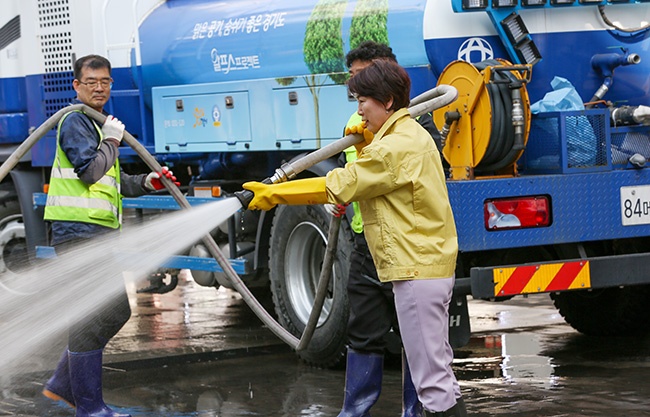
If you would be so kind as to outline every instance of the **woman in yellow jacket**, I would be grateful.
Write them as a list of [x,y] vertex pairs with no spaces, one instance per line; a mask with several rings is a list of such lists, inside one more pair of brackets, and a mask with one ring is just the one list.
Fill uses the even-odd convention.
[[392,282],[401,335],[415,385],[426,416],[467,416],[462,397],[457,400],[458,384],[451,367],[453,353],[448,341],[448,307],[451,299],[458,246],[455,224],[448,196],[440,155],[428,132],[412,119],[406,109],[409,102],[410,80],[405,70],[396,63],[384,60],[376,61],[350,79],[347,85],[358,101],[358,111],[364,123],[349,129],[349,133],[361,133],[365,139],[358,147],[358,159],[328,173],[326,177],[312,178],[271,185],[254,182],[244,184],[244,188],[255,193],[248,209],[268,210],[279,204],[311,204],[359,202],[369,246],[380,280]]

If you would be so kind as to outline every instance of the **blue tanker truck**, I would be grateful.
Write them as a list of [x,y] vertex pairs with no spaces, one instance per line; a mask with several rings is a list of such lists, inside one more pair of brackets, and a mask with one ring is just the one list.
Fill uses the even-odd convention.
[[[106,55],[114,64],[112,97],[107,108],[159,163],[169,165],[180,178],[187,197],[199,202],[234,195],[245,181],[267,179],[279,167],[336,141],[357,104],[346,90],[345,54],[366,38],[388,43],[412,78],[414,96],[443,84],[457,89],[458,99],[432,113],[445,142],[442,152],[449,175],[448,186],[457,225],[460,249],[450,321],[453,344],[462,345],[469,338],[468,298],[498,301],[529,294],[548,293],[568,324],[589,335],[617,335],[647,332],[650,327],[650,277],[645,268],[650,257],[650,171],[645,170],[650,151],[649,25],[650,3],[621,0],[237,0],[63,0],[55,2],[6,0],[0,18],[0,156],[4,162],[35,129],[73,99],[72,64],[76,58],[91,53]],[[299,337],[310,316],[327,241],[329,218],[322,206],[281,206],[269,212],[240,211],[210,234],[252,293],[271,295],[277,320],[289,332]],[[0,272],[14,274],[48,245],[42,215],[44,194],[55,149],[55,131],[50,131],[22,158],[0,186]],[[312,341],[298,356],[310,364],[333,367],[345,357],[347,311],[346,282],[352,238],[349,223],[342,221],[332,277]],[[190,269],[197,285],[233,288],[230,280],[201,241],[160,270],[173,277],[182,268]],[[167,195],[124,200],[124,207],[142,218],[180,207]],[[120,160],[126,171],[141,172],[147,169],[134,150],[124,145]],[[323,175],[338,164],[334,155],[301,172],[301,177]]]

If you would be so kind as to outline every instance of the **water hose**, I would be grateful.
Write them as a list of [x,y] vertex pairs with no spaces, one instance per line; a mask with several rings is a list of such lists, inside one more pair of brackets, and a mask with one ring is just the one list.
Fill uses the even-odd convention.
[[480,71],[485,70],[488,66],[492,67],[493,82],[486,84],[492,107],[491,118],[492,128],[487,148],[482,159],[474,170],[481,172],[488,172],[497,171],[514,163],[525,146],[524,134],[525,117],[522,105],[522,98],[520,90],[523,86],[523,82],[510,72],[509,68],[498,60],[486,60],[474,65]]
[[[246,303],[260,319],[279,338],[290,346],[295,349],[298,344],[298,339],[275,320],[258,301],[239,277],[210,234],[207,234],[201,239],[210,253],[221,267],[233,286],[242,297]],[[156,159],[148,152],[144,146],[125,130],[123,139],[142,159],[149,168],[155,172],[159,172],[163,169]],[[186,209],[190,209],[191,205],[175,184],[169,179],[161,175],[162,182],[181,208]],[[97,121],[103,123],[105,116],[86,106],[83,111]]]
[[18,163],[22,158],[43,136],[57,125],[61,117],[71,111],[80,110],[86,106],[82,104],[76,104],[63,108],[50,117],[25,139],[21,144],[7,159],[0,167],[0,183]]
[[[284,328],[265,310],[239,277],[221,251],[212,237],[208,234],[201,239],[233,285],[233,286],[241,295],[244,300],[253,311],[271,331],[283,341],[293,348],[297,347],[299,341],[296,337]],[[83,104],[76,104],[61,109],[39,126],[12,154],[0,167],[0,182],[4,179],[26,153],[31,149],[38,140],[57,125],[62,116],[72,111],[81,111],[102,125],[106,116]],[[124,131],[123,141],[131,147],[142,159],[153,172],[161,172],[162,168],[152,155],[128,132]],[[191,208],[190,204],[175,184],[163,175],[160,179],[182,209],[187,209]]]

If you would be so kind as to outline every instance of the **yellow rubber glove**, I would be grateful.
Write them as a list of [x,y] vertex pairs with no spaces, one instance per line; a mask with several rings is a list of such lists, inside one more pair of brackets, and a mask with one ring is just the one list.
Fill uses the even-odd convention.
[[323,204],[327,203],[326,186],[326,177],[310,178],[290,181],[277,184],[266,184],[259,182],[248,182],[243,184],[243,188],[254,193],[254,197],[250,203],[247,209],[256,210],[270,210],[279,204],[294,205],[304,205]]
[[374,137],[373,132],[365,128],[365,122],[359,123],[361,124],[346,127],[345,131],[345,135],[354,134],[358,134],[362,135],[364,140],[354,145],[359,154],[363,148],[367,145],[371,143]]

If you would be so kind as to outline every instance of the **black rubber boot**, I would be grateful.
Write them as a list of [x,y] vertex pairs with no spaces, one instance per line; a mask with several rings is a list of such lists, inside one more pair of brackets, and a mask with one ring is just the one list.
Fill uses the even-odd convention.
[[467,413],[464,401],[462,397],[457,399],[457,403],[449,409],[443,412],[431,412],[424,409],[424,416],[427,417],[467,417]]
[[383,355],[379,354],[362,353],[349,349],[347,355],[345,390],[344,404],[338,417],[370,417],[369,412],[371,408],[377,401],[380,396],[383,373]]
[[68,405],[73,408],[75,407],[74,399],[71,388],[68,358],[68,351],[66,347],[57,365],[51,378],[46,383],[42,392],[44,396],[52,400],[65,402]]
[[76,406],[76,417],[132,417],[127,414],[118,413],[110,409],[103,401],[102,386],[102,350],[95,350],[87,352],[69,352],[69,360],[71,387]]
[[423,417],[423,409],[418,397],[417,392],[412,380],[409,365],[404,351],[402,351],[402,383],[403,387],[402,408],[402,417]]

